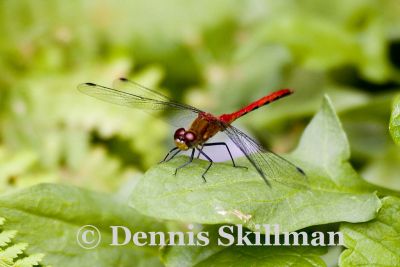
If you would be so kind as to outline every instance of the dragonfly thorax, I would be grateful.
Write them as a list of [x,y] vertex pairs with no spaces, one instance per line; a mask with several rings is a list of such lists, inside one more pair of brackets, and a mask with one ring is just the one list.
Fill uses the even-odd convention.
[[174,136],[174,140],[177,147],[181,150],[188,150],[188,149],[193,147],[195,144],[197,138],[195,133],[189,130],[190,131],[186,131],[184,128],[180,128],[176,130]]

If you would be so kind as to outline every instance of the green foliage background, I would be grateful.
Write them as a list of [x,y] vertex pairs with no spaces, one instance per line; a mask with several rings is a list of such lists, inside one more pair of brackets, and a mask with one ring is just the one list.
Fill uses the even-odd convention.
[[[36,202],[34,197],[21,200],[20,207],[5,197],[47,190],[52,192],[54,207],[63,206],[62,199],[68,195],[77,197],[95,194],[92,208],[99,207],[111,198],[125,203],[126,207],[113,211],[109,206],[103,207],[122,222],[139,215],[127,205],[132,190],[144,172],[159,161],[172,145],[171,128],[162,120],[137,111],[107,104],[80,94],[76,89],[77,84],[90,81],[109,86],[115,78],[124,76],[169,95],[176,99],[216,113],[230,112],[274,90],[289,87],[297,92],[292,96],[248,115],[236,124],[249,132],[266,147],[280,153],[286,153],[296,147],[307,124],[320,107],[325,93],[329,96],[341,122],[337,129],[346,133],[349,145],[346,138],[333,138],[331,145],[348,149],[337,157],[345,161],[349,160],[362,178],[381,187],[365,189],[362,193],[378,191],[381,197],[388,194],[385,189],[400,190],[400,135],[399,111],[400,57],[400,2],[396,0],[319,1],[315,0],[293,1],[184,1],[180,0],[158,1],[20,1],[0,1],[0,193],[0,217],[5,217],[4,226],[11,225],[16,244],[28,243],[26,255],[32,254],[31,266],[43,258],[45,264],[56,266],[59,259],[48,251],[42,236],[30,236],[24,226],[28,221],[35,225],[53,223],[34,220],[21,211],[27,209],[22,203]],[[137,255],[121,256],[129,250],[125,248],[103,254],[96,266],[113,266],[113,260],[123,257],[122,264],[135,258],[143,264],[160,264],[157,251],[138,251]],[[222,223],[214,218],[204,221],[180,214],[164,214],[160,211],[147,209],[150,204],[160,207],[158,202],[147,204],[142,197],[138,211],[151,216],[158,214],[165,219],[193,219],[198,223]],[[320,256],[326,251],[283,251],[279,248],[275,253],[296,253],[314,261],[300,261],[298,266],[321,266]],[[39,205],[33,213],[50,214],[66,222],[79,224],[79,214],[86,210],[76,211],[78,220]],[[184,260],[172,256],[188,253],[179,250],[161,258],[163,263],[176,266]],[[67,185],[54,188],[31,187],[44,182]],[[161,175],[157,170],[149,172],[147,181],[157,181]],[[324,259],[330,267],[337,264],[338,254]],[[170,223],[158,227],[181,228],[181,223]],[[342,225],[348,235],[354,234],[353,226]],[[397,202],[390,197],[384,200],[384,207]],[[8,217],[3,213],[17,207],[17,211]],[[323,166],[326,173],[332,174],[330,161],[328,166]],[[352,259],[342,259],[340,264],[353,264]],[[246,255],[263,253],[259,251],[242,252]],[[140,227],[141,223],[134,220],[131,227]],[[73,226],[64,231],[74,232]],[[385,209],[384,218],[390,217]],[[330,119],[336,123],[335,114]],[[91,266],[88,256],[86,266]],[[274,262],[276,266],[285,262]],[[342,186],[342,180],[336,186]]]

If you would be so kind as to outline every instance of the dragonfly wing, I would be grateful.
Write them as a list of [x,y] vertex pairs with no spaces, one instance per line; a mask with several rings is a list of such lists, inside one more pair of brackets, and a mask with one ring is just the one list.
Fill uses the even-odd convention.
[[226,124],[224,132],[229,137],[248,159],[266,183],[270,186],[269,179],[285,185],[297,188],[308,188],[307,178],[303,170],[281,156],[265,149],[258,143],[246,134],[233,126]]
[[83,83],[78,86],[78,90],[86,94],[104,101],[115,104],[126,106],[133,108],[145,109],[150,110],[189,110],[195,113],[200,113],[201,111],[193,107],[173,101],[169,100],[167,97],[160,94],[157,98],[151,98],[145,95],[135,94],[128,91],[125,91],[91,83]]
[[173,100],[157,91],[151,89],[141,85],[133,81],[129,80],[125,78],[120,78],[115,80],[114,80],[112,88],[129,93],[135,95],[140,95],[140,96],[153,99],[168,102],[173,102]]
[[167,122],[171,124],[171,125],[179,127],[184,127],[188,125],[182,123],[191,121],[199,115],[197,114],[203,112],[189,105],[179,103],[172,100],[158,92],[142,86],[132,81],[122,78],[113,83],[118,88],[112,88],[92,83],[83,83],[78,86],[78,90],[88,95],[107,102],[115,104],[143,110],[149,114],[154,115],[154,111],[167,111],[173,119]]
[[192,106],[185,104],[177,102],[166,96],[157,91],[151,89],[141,85],[133,81],[129,80],[125,78],[119,78],[114,81],[113,84],[114,89],[129,93],[133,95],[137,95],[149,99],[156,100],[161,103],[165,103],[168,104],[170,110],[187,110],[191,111],[195,113],[199,113],[204,112]]

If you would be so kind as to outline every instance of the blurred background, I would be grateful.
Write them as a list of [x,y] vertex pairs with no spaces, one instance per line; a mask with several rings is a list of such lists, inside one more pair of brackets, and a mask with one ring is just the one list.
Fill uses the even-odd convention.
[[139,175],[160,160],[173,145],[171,134],[174,130],[164,121],[168,114],[159,114],[159,118],[147,115],[140,111],[108,104],[82,94],[75,88],[82,82],[93,82],[108,86],[118,77],[127,77],[143,85],[160,91],[173,98],[217,114],[231,112],[256,99],[278,89],[290,87],[296,91],[294,95],[248,115],[239,120],[236,125],[248,132],[266,147],[280,153],[288,152],[295,147],[304,128],[321,103],[323,94],[328,94],[332,99],[350,141],[353,164],[367,180],[389,188],[400,189],[400,151],[389,137],[388,126],[391,104],[400,87],[400,2],[396,0],[319,1],[315,0],[186,1],[180,0],[158,1],[20,1],[0,1],[0,192],[44,182],[67,183],[105,192],[117,192],[133,177]]

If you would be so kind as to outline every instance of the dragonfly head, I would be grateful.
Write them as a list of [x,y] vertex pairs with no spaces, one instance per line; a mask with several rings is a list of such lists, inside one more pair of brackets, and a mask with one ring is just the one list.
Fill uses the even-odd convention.
[[180,129],[177,129],[174,135],[174,140],[177,147],[181,150],[187,150],[193,146],[196,139],[196,134],[191,131],[187,131],[183,128],[178,128]]

